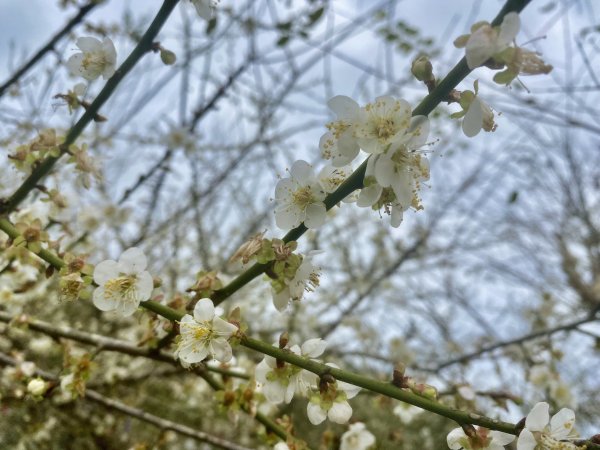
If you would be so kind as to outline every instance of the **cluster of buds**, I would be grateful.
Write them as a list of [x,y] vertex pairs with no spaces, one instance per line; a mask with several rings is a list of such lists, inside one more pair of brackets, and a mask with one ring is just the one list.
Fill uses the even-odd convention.
[[417,382],[411,377],[405,375],[405,366],[399,362],[394,369],[392,383],[396,386],[402,389],[408,389],[414,393],[432,400],[437,400],[438,392],[434,386],[423,383]]
[[66,254],[64,258],[66,264],[59,272],[60,277],[59,282],[59,298],[64,301],[73,301],[79,298],[89,299],[89,292],[85,288],[92,285],[93,279],[93,267],[85,262],[84,258],[70,254]]

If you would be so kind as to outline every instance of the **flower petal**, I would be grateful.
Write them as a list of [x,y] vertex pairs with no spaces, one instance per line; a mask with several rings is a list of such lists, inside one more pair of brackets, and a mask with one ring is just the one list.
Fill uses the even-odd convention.
[[151,296],[152,292],[154,288],[154,282],[152,277],[149,272],[143,271],[137,275],[137,298],[138,302],[144,301],[148,300]]
[[218,337],[210,341],[210,352],[213,357],[219,361],[224,362],[229,362],[232,358],[232,349],[230,345],[226,339],[222,337]]
[[310,182],[314,176],[313,169],[311,165],[305,161],[301,160],[296,160],[293,164],[290,170],[290,174],[292,178],[299,182],[303,184]]
[[102,43],[99,39],[92,37],[81,37],[76,40],[76,44],[78,48],[84,52],[95,52],[102,51]]
[[326,208],[324,203],[318,202],[320,203],[313,203],[308,205],[306,209],[306,213],[304,223],[306,227],[310,229],[314,229],[319,227],[323,225],[326,219]]
[[147,265],[147,260],[142,250],[136,247],[132,247],[122,253],[119,259],[119,270],[124,273],[129,274],[136,274],[142,271],[144,271]]
[[194,319],[200,323],[212,321],[215,315],[215,310],[214,305],[211,299],[207,298],[201,298],[196,304],[194,308]]
[[322,423],[327,417],[327,413],[322,409],[320,405],[313,402],[309,401],[307,405],[307,415],[312,425],[318,425]]
[[357,206],[362,207],[369,207],[376,203],[379,199],[381,195],[383,189],[379,184],[374,184],[361,190],[357,200]]
[[534,436],[528,429],[523,429],[518,438],[517,445],[517,450],[535,450],[536,446],[537,446],[537,442]]
[[106,260],[101,262],[95,267],[93,275],[94,281],[97,284],[102,286],[108,281],[115,278],[119,277],[119,267],[117,262],[112,260]]
[[215,316],[212,322],[213,330],[218,335],[223,337],[228,338],[233,334],[237,332],[238,328],[237,326],[231,323],[224,320],[217,316]]
[[328,416],[331,421],[340,424],[344,424],[348,422],[352,415],[352,409],[348,402],[344,401],[342,402],[334,402],[328,412]]
[[110,311],[114,310],[118,307],[119,303],[118,301],[112,298],[107,298],[105,295],[105,291],[103,285],[94,290],[93,297],[93,303],[96,307],[102,311]]
[[[520,19],[518,13],[514,12],[510,12],[504,16],[503,21],[500,27],[498,38],[498,43],[503,47],[507,47],[515,38],[519,31],[520,27]],[[504,49],[499,47],[498,51],[502,51]]]
[[347,96],[342,95],[338,95],[330,99],[327,103],[328,107],[336,114],[338,118],[350,119],[354,118],[358,116],[360,112],[360,108],[358,104],[351,98]]
[[451,430],[447,437],[447,444],[450,449],[455,450],[459,450],[463,448],[463,445],[459,442],[462,440],[466,440],[467,436],[461,428],[456,428]]
[[550,433],[555,439],[560,440],[567,438],[572,432],[575,421],[575,414],[572,410],[567,408],[562,408],[558,413],[554,415],[550,421]]
[[476,96],[471,103],[463,119],[462,126],[463,133],[468,137],[473,137],[477,135],[481,130],[483,126],[483,111],[480,100]]
[[315,358],[320,356],[325,350],[327,346],[327,342],[320,338],[315,338],[307,340],[303,345],[302,343],[301,352],[303,356],[308,357]]
[[538,402],[533,408],[526,418],[525,427],[531,431],[542,431],[549,422],[549,404],[545,402]]

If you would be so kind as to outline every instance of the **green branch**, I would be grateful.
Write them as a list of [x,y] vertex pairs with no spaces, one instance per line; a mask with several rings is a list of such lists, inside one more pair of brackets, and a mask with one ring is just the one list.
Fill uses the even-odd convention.
[[152,49],[152,44],[164,24],[177,4],[179,0],[165,0],[153,21],[135,48],[115,73],[106,83],[104,87],[85,112],[66,135],[65,142],[60,146],[61,154],[57,157],[48,157],[37,166],[23,183],[4,204],[0,205],[0,214],[7,214],[15,210],[18,206],[44,177],[49,174],[52,168],[61,157],[77,139],[98,113],[100,109],[115,91],[120,83],[141,59],[144,55]]

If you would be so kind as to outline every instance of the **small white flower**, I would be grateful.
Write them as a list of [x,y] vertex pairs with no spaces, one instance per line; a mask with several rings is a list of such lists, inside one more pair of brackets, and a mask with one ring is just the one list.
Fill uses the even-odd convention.
[[512,12],[505,15],[502,24],[498,27],[493,27],[487,22],[478,24],[478,26],[469,37],[465,45],[467,63],[470,69],[474,69],[480,66],[493,56],[505,50],[515,38],[518,33],[520,26],[520,20],[517,13]]
[[27,386],[27,391],[32,395],[37,397],[43,395],[47,391],[48,387],[47,383],[43,380],[39,378],[35,378],[30,381]]
[[21,373],[27,377],[31,377],[35,373],[36,367],[35,363],[28,361],[24,361],[26,362],[22,362],[19,366]]
[[402,221],[404,211],[411,207],[417,209],[422,209],[418,195],[422,181],[429,179],[429,160],[418,149],[424,145],[428,136],[429,126],[428,118],[422,116],[416,116],[409,120],[410,126],[398,132],[394,142],[387,148],[385,152],[374,155],[368,160],[365,176],[365,186],[358,195],[357,205],[363,207],[385,208],[385,212],[391,214],[391,223],[393,227],[398,227]]
[[[289,404],[295,394],[305,395],[311,386],[315,385],[317,381],[317,375],[290,364],[284,364],[278,367],[276,359],[266,355],[265,358],[257,365],[255,373],[256,380],[263,385],[263,393],[268,401],[273,404],[278,404],[284,402]],[[300,349],[296,344],[289,349],[293,353],[308,358],[317,358],[323,353],[327,345],[325,341],[319,338],[307,340]]]
[[367,430],[365,424],[360,422],[355,423],[350,425],[349,430],[342,435],[341,440],[340,450],[366,450],[375,444],[375,436]]
[[348,166],[340,167],[328,166],[324,166],[318,175],[318,180],[323,189],[327,193],[331,193],[335,191],[345,180],[352,172],[352,168]]
[[116,69],[116,51],[113,43],[111,39],[106,37],[101,41],[93,37],[82,37],[76,40],[76,44],[82,52],[72,55],[67,62],[67,67],[72,75],[79,75],[86,79],[91,81],[97,79],[101,74],[105,80],[112,76]]
[[319,284],[319,267],[312,263],[312,259],[315,255],[321,253],[320,251],[313,251],[304,256],[302,261],[295,274],[293,279],[289,280],[281,291],[277,292],[273,289],[272,292],[274,305],[278,311],[284,311],[291,301],[301,301],[305,291],[313,291]]
[[273,450],[290,450],[289,446],[284,442],[278,442],[273,448]]
[[494,120],[494,114],[490,106],[479,98],[479,96],[475,96],[472,101],[463,119],[462,126],[463,133],[468,137],[474,137],[483,129],[486,131],[495,131],[496,127]]
[[306,161],[298,160],[291,166],[289,178],[283,178],[277,183],[275,191],[275,198],[277,205],[275,212],[276,223],[279,228],[286,230],[298,227],[303,221],[306,228],[317,228],[325,222],[326,214],[326,208],[323,202],[326,194],[314,174],[313,168]]
[[355,159],[358,154],[360,149],[355,136],[355,129],[357,125],[361,120],[363,114],[361,109],[357,103],[352,99],[346,96],[336,96],[331,99],[327,103],[330,109],[335,112],[337,116],[337,120],[329,123],[325,126],[330,130],[320,138],[319,147],[325,159],[331,159],[334,167],[339,167],[347,165]]
[[525,427],[519,435],[517,443],[517,450],[575,450],[579,448],[575,444],[565,441],[566,440],[576,437],[574,430],[575,415],[573,411],[567,408],[562,409],[550,419],[549,412],[549,404],[545,402],[541,402],[536,404],[526,418]]
[[200,17],[206,20],[210,20],[212,18],[213,12],[217,5],[219,1],[210,0],[191,0],[191,1],[197,12]]
[[[307,405],[307,414],[310,422],[314,425],[318,425],[328,418],[331,421],[339,424],[343,424],[348,422],[352,415],[352,409],[347,400],[352,398],[358,394],[360,388],[351,384],[339,381],[332,383],[327,383],[327,390],[322,390],[311,396],[310,400]],[[337,368],[336,364],[328,363],[327,365]]]
[[453,450],[458,450],[462,449],[467,450],[504,450],[506,445],[510,444],[515,438],[515,436],[505,433],[497,431],[491,431],[485,428],[477,427],[476,430],[476,436],[471,438],[466,435],[462,428],[454,428],[447,436],[447,443],[449,448]]
[[385,153],[391,144],[404,137],[411,123],[411,107],[405,100],[401,99],[397,100],[389,96],[376,97],[375,102],[367,104],[362,110],[361,122],[355,126],[355,135],[359,145],[365,152],[373,154]]
[[187,313],[180,321],[180,337],[175,354],[183,363],[192,364],[200,362],[209,356],[222,362],[229,362],[232,357],[232,350],[228,340],[239,328],[215,315],[215,308],[211,299],[203,298],[196,303],[193,317]]
[[125,251],[120,257],[118,262],[111,260],[103,261],[96,266],[93,274],[94,280],[99,286],[93,293],[93,304],[102,311],[115,311],[124,316],[128,316],[134,313],[141,302],[149,299],[153,289],[153,279],[149,272],[145,270],[147,263],[145,255],[139,248],[134,247]]

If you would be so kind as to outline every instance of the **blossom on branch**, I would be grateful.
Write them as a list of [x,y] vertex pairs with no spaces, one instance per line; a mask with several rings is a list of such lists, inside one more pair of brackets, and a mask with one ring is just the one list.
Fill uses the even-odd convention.
[[326,208],[323,201],[327,195],[314,173],[312,166],[305,161],[299,160],[292,165],[289,178],[283,178],[277,183],[275,191],[275,200],[277,204],[275,212],[276,225],[280,228],[286,230],[294,228],[303,223],[308,228],[317,228],[324,223],[326,215]]
[[[255,376],[257,381],[263,385],[263,393],[268,401],[273,404],[278,404],[284,402],[289,404],[295,394],[305,395],[312,386],[316,385],[317,379],[316,375],[293,365],[282,362],[278,362],[274,357],[266,356],[256,367]],[[295,354],[307,358],[317,358],[323,353],[327,344],[324,340],[318,338],[307,340],[300,348],[297,344],[288,349]]]
[[94,282],[98,284],[93,295],[93,304],[102,311],[115,311],[125,317],[133,314],[141,302],[149,299],[153,289],[153,279],[149,272],[145,270],[147,265],[145,254],[138,248],[134,247],[125,251],[121,256],[118,261],[108,260],[103,261],[96,266],[93,274]]
[[449,448],[453,450],[504,450],[505,446],[514,441],[515,436],[505,433],[480,427],[472,428],[474,432],[472,436],[468,436],[463,429],[459,427],[452,430],[447,436],[447,443]]
[[78,75],[90,81],[94,80],[102,75],[105,80],[109,79],[115,72],[116,68],[116,51],[113,43],[111,39],[106,36],[102,41],[93,37],[82,37],[76,40],[76,44],[82,52],[72,55],[67,62],[67,67],[72,75]]
[[212,0],[190,0],[195,8],[198,15],[202,18],[206,20],[210,20],[212,18],[213,12],[217,5],[218,1]]
[[179,323],[180,333],[175,354],[183,363],[192,364],[200,362],[209,356],[222,362],[229,362],[232,357],[232,350],[228,340],[239,329],[234,324],[230,323],[215,315],[215,308],[211,299],[203,298],[198,301],[194,307],[193,316],[186,314]]
[[549,410],[549,404],[545,402],[539,402],[533,408],[526,418],[525,427],[521,432],[518,438],[517,445],[517,450],[536,450],[540,449],[547,450],[575,450],[581,448],[567,440],[578,437],[574,430],[575,414],[571,409],[565,408],[562,409],[550,419]]
[[[311,396],[307,408],[307,414],[310,422],[314,425],[318,425],[327,419],[339,424],[343,424],[348,422],[352,415],[352,409],[347,400],[352,398],[358,394],[360,388],[351,384],[339,381],[327,382],[321,380],[318,392]],[[327,365],[337,368],[335,364],[329,363]]]
[[291,279],[284,278],[279,278],[272,283],[272,293],[274,305],[278,311],[282,311],[286,309],[290,301],[298,301],[302,299],[305,291],[313,291],[319,284],[319,274],[320,268],[313,263],[312,258],[321,251],[314,251],[302,257],[302,261]]
[[[368,160],[363,187],[358,197],[357,204],[362,207],[371,207],[377,210],[383,208],[386,213],[391,215],[391,223],[393,227],[398,227],[402,220],[404,211],[412,207],[416,210],[422,209],[419,194],[421,182],[429,179],[429,161],[420,149],[425,143],[428,135],[429,127],[428,119],[424,116],[416,116],[411,118],[403,131],[397,131],[395,141],[387,147],[384,152],[374,155]],[[410,117],[410,107],[408,113]]]
[[330,130],[320,138],[319,146],[325,159],[331,159],[333,167],[339,167],[344,166],[352,162],[358,154],[360,149],[355,136],[356,127],[361,120],[363,114],[361,109],[357,103],[349,97],[340,95],[332,98],[327,103],[329,107],[337,116],[337,120],[329,123],[325,126]]

